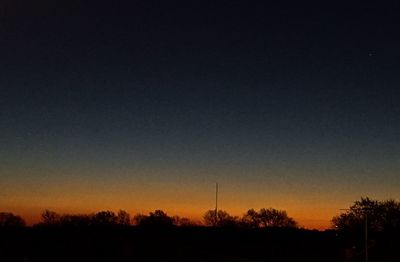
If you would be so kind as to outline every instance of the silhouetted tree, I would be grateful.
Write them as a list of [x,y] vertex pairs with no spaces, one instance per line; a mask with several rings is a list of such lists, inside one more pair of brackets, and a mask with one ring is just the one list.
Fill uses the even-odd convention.
[[133,218],[133,223],[136,225],[142,225],[144,224],[146,219],[148,218],[148,216],[143,214],[136,214]]
[[379,217],[381,219],[379,223],[381,229],[388,230],[396,229],[399,230],[400,228],[400,202],[398,202],[392,199],[391,199],[381,202],[380,203],[380,211],[381,213]]
[[216,210],[209,210],[204,214],[203,218],[206,226],[233,226],[237,225],[238,219],[239,218],[230,215],[230,214],[223,210],[218,210],[217,215],[215,211]]
[[59,225],[61,221],[61,216],[55,212],[54,211],[46,210],[41,214],[41,224],[44,225]]
[[241,222],[242,225],[246,227],[255,228],[261,227],[260,226],[260,221],[259,214],[253,209],[249,209],[243,216]]
[[297,223],[292,218],[288,217],[286,211],[271,208],[267,209],[263,208],[258,211],[260,223],[260,227],[296,227]]
[[127,212],[123,210],[119,210],[117,216],[117,224],[119,225],[123,225],[125,226],[130,225],[130,221],[131,221],[129,213],[127,213]]
[[166,213],[161,210],[155,210],[154,212],[150,212],[148,216],[140,214],[139,214],[134,217],[135,224],[141,226],[172,226],[173,224],[173,218],[168,216]]
[[296,227],[297,225],[296,221],[292,218],[287,215],[286,211],[274,209],[275,208],[271,208],[267,209],[263,208],[258,211],[258,212],[253,209],[248,210],[243,216],[241,222],[243,226],[254,228],[273,227]]
[[118,219],[114,212],[110,211],[100,211],[93,215],[91,221],[92,219],[92,224],[98,226],[103,226],[116,225],[118,220]]
[[332,223],[334,227],[340,230],[363,230],[365,225],[365,217],[367,214],[368,220],[368,227],[370,231],[382,231],[388,229],[400,229],[400,203],[393,200],[380,201],[371,199],[367,197],[355,202],[348,210],[332,219]]
[[[392,199],[383,201],[374,200],[367,197],[359,199],[347,210],[338,216],[333,217],[332,222],[333,227],[339,231],[338,234],[343,240],[348,250],[353,250],[352,256],[357,256],[362,257],[365,252],[367,245],[371,255],[381,257],[375,261],[400,261],[400,256],[398,250],[400,243],[398,237],[400,233],[400,203]],[[383,257],[391,258],[389,260],[384,260]]]
[[0,212],[0,228],[2,227],[6,228],[13,227],[24,227],[26,224],[24,220],[19,216],[12,213],[6,212]]

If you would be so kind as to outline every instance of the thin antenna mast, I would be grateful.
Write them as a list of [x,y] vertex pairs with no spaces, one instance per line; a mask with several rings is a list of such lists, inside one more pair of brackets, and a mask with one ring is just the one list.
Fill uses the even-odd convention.
[[215,201],[216,201],[215,204],[215,221],[217,225],[218,219],[218,183],[216,183],[216,194],[215,198],[216,196]]

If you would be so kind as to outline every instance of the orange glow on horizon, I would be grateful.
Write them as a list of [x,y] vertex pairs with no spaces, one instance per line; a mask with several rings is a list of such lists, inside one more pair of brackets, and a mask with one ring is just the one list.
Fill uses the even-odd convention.
[[[309,229],[325,230],[330,228],[330,219],[329,215],[325,218],[311,218],[303,216],[306,214],[292,214],[288,212],[289,216],[293,217],[297,221],[299,226],[304,228]],[[45,209],[40,210],[26,209],[12,209],[8,211],[18,215],[22,216],[27,223],[28,226],[31,226],[41,221],[41,214]],[[180,212],[175,209],[167,209],[159,208],[166,212],[170,216],[175,216],[186,217],[198,223],[202,222],[203,215],[207,210],[198,211],[197,209],[193,208],[193,210],[185,210]],[[95,209],[80,210],[56,209],[48,209],[56,212],[60,214],[89,214],[97,212],[104,210],[108,210],[116,212],[122,208]],[[137,214],[147,214],[157,209],[148,209],[136,210],[128,208],[129,209],[122,209],[126,211],[131,215],[131,219]],[[240,218],[245,212],[245,210],[242,212],[229,212],[229,210],[225,210],[229,213]]]
[[[122,172],[107,176],[107,170],[90,170],[86,172],[79,176],[75,175],[71,170],[59,170],[58,176],[51,176],[52,170],[43,171],[38,177],[22,176],[17,168],[14,175],[2,180],[7,185],[2,192],[4,197],[0,198],[1,211],[7,211],[20,215],[31,225],[39,221],[41,212],[48,209],[61,214],[69,213],[73,214],[92,213],[104,210],[110,210],[116,212],[121,209],[126,211],[133,216],[138,213],[146,214],[157,209],[164,210],[169,215],[177,215],[199,221],[207,210],[215,208],[215,186],[210,180],[219,181],[219,209],[227,211],[229,214],[240,217],[249,209],[272,208],[284,210],[299,223],[299,226],[311,229],[325,229],[330,228],[330,219],[339,213],[341,208],[345,208],[364,194],[357,192],[342,192],[332,184],[328,180],[317,187],[306,183],[288,183],[289,179],[276,176],[264,182],[223,177],[217,179],[206,177],[202,174],[210,171],[205,170],[187,171],[188,176],[179,176],[176,171],[155,169],[151,170],[136,170],[140,177],[135,177]],[[167,179],[172,175],[176,176],[179,181]],[[376,196],[383,199],[388,198],[382,194]],[[93,172],[97,175],[96,179],[90,176]],[[395,195],[388,190],[385,194]],[[327,190],[329,184],[332,190]],[[217,172],[223,173],[224,169]],[[180,173],[186,173],[184,169]]]

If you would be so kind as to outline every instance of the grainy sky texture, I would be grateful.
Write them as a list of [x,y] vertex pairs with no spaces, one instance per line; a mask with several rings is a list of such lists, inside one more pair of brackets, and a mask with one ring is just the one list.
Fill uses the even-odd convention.
[[74,213],[124,209],[132,213],[163,209],[170,213],[199,219],[205,211],[214,207],[214,182],[220,182],[220,208],[238,216],[250,208],[273,207],[285,210],[303,225],[312,228],[328,228],[330,218],[362,196],[399,199],[400,176],[400,64],[399,5],[395,3],[357,4],[272,4],[267,1],[131,1],[124,3],[111,1],[7,1],[0,2],[0,210],[16,212],[34,223],[45,208]]

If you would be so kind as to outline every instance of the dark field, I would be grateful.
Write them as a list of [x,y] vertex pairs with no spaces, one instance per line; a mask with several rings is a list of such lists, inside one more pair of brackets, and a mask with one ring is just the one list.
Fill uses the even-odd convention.
[[[151,228],[128,226],[130,227],[89,227],[85,228],[63,227],[38,227],[14,229],[8,229],[0,231],[1,261],[168,261],[365,261],[362,243],[362,239],[358,239],[353,236],[338,235],[336,231],[315,231],[299,229],[272,228],[268,229],[223,228],[203,227],[185,227]],[[376,236],[369,251],[370,255],[369,261],[400,261],[399,250],[399,241],[396,234],[390,237]]]

